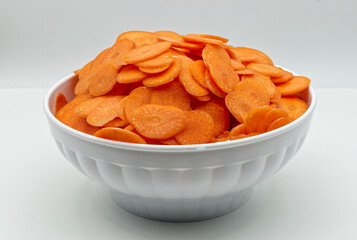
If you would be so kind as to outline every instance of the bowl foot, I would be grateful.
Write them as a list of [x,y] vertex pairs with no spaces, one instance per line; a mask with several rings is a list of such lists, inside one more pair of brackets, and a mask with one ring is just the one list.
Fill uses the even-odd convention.
[[113,191],[112,194],[113,199],[118,206],[127,211],[135,215],[153,220],[173,222],[185,222],[206,220],[222,216],[234,211],[243,205],[250,197],[252,193],[253,187],[237,192],[215,197],[209,197],[193,199],[173,199],[151,198],[147,198],[133,195],[129,195]]

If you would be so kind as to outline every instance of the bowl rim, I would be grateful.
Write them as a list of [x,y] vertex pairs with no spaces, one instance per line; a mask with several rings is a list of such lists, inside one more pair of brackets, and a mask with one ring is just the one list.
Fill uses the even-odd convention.
[[311,85],[309,87],[309,92],[311,100],[308,110],[301,116],[299,118],[288,124],[275,130],[247,138],[235,140],[230,140],[223,142],[188,145],[162,145],[144,144],[128,143],[104,139],[80,132],[64,124],[55,118],[55,117],[51,112],[49,108],[49,102],[50,98],[57,89],[60,86],[77,75],[72,73],[59,81],[48,90],[43,102],[44,111],[49,121],[56,125],[55,126],[68,134],[85,141],[108,147],[128,150],[150,152],[173,152],[177,153],[190,152],[197,152],[214,150],[218,150],[237,147],[263,141],[284,133],[296,127],[305,121],[313,112],[316,106],[317,100],[315,91]]

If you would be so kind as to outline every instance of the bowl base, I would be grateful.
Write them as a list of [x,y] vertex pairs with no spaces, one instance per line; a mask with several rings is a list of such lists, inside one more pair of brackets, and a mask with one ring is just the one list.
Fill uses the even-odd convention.
[[225,215],[234,211],[246,203],[249,199],[252,193],[253,187],[237,192],[219,196],[217,197],[208,197],[192,199],[174,199],[152,198],[147,198],[133,195],[129,195],[118,192],[112,191],[112,196],[115,203],[123,209],[135,215],[148,219],[169,222],[187,222],[207,220]]

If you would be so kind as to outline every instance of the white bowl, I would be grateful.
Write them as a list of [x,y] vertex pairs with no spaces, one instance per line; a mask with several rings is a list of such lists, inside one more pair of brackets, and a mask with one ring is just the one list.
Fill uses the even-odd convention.
[[48,119],[50,129],[58,147],[67,160],[81,172],[90,178],[106,186],[112,193],[114,201],[122,208],[134,214],[147,218],[166,221],[194,221],[208,219],[224,215],[242,206],[249,198],[255,185],[278,171],[293,157],[303,144],[311,122],[316,102],[316,96],[311,86],[304,99],[309,103],[309,108],[300,118],[285,126],[273,131],[244,139],[219,143],[175,146],[145,145],[119,142],[98,138],[75,130],[63,124],[54,117],[54,101],[57,93],[62,92],[69,100],[74,97],[73,88],[78,79],[72,74],[63,79],[50,89],[44,101],[44,109]]

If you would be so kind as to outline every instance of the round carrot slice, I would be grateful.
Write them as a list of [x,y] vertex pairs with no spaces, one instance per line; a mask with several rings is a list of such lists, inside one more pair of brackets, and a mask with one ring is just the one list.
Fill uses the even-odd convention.
[[226,105],[228,109],[231,113],[240,123],[244,123],[245,120],[248,112],[253,108],[263,107],[262,106],[257,99],[250,95],[246,93],[238,91],[233,91],[226,96],[225,101]]
[[293,76],[294,75],[290,72],[284,70],[283,73],[283,75],[279,77],[272,77],[271,80],[273,83],[282,83],[286,82],[292,78]]
[[190,110],[190,96],[176,79],[170,83],[163,85],[152,90],[152,94],[151,101],[152,104],[157,104],[177,107],[184,111],[186,111]]
[[125,32],[119,35],[116,41],[118,42],[119,40],[124,39],[126,38],[132,40],[136,47],[138,47],[142,45],[151,44],[157,42],[158,40],[156,35],[150,32],[142,31],[127,31],[129,32]]
[[85,101],[79,104],[76,108],[76,112],[79,116],[83,118],[87,118],[88,115],[100,104],[107,98],[109,98],[109,96],[99,96],[101,97],[96,97]]
[[121,119],[117,117],[103,125],[103,127],[124,127],[128,125],[129,123],[129,122],[123,119]]
[[172,51],[169,50],[158,56],[154,58],[144,61],[134,64],[136,65],[140,68],[158,68],[164,66],[170,65],[173,61]]
[[288,113],[285,110],[274,108],[267,112],[263,120],[258,124],[256,132],[258,132],[262,133],[266,132],[270,124],[276,120],[280,118],[289,118],[289,117]]
[[247,117],[245,122],[247,133],[248,134],[255,132],[258,132],[258,128],[259,124],[263,121],[266,115],[269,111],[273,109],[272,107],[268,106],[263,106],[265,107],[255,108],[252,109],[248,112]]
[[241,63],[233,59],[230,59],[232,68],[237,71],[246,70],[247,70],[244,64]]
[[121,57],[121,60],[127,63],[132,64],[140,62],[156,57],[169,49],[172,43],[168,42],[164,41],[165,42],[159,42],[151,44],[143,45],[134,49],[133,49],[125,54]]
[[199,144],[208,143],[212,139],[214,132],[214,122],[211,116],[207,112],[198,110],[193,110],[195,111],[190,111],[186,113],[187,119],[187,125],[185,129],[174,137],[181,144]]
[[308,107],[308,105],[301,99],[297,97],[283,97],[278,104],[278,107],[288,112],[289,118],[293,121],[300,117],[302,115],[307,111]]
[[92,66],[92,61],[91,61],[85,65],[81,70],[78,77],[79,77],[79,81],[77,83],[75,87],[74,92],[77,96],[82,94],[88,91],[89,86],[90,82],[90,77],[92,73],[91,70]]
[[271,123],[267,129],[267,132],[271,131],[286,125],[290,123],[290,122],[289,118],[281,117],[283,118],[280,118]]
[[246,93],[257,99],[260,104],[263,105],[269,105],[270,101],[270,96],[268,91],[264,85],[263,85],[258,81],[253,78],[251,79],[247,79],[244,81],[239,82],[235,87],[234,85],[234,90]]
[[246,125],[244,124],[240,124],[231,129],[230,133],[229,131],[229,136],[238,136],[242,134],[247,134],[247,132]]
[[94,136],[106,139],[123,142],[134,143],[142,144],[146,144],[145,140],[138,135],[134,133],[123,129],[110,127],[108,127],[106,128],[100,129],[100,130],[94,133]]
[[277,86],[282,96],[291,95],[302,91],[309,87],[310,81],[311,81],[309,78],[300,76],[295,76],[288,81]]
[[252,75],[243,75],[241,79],[242,82],[246,81],[250,79],[254,79],[260,82],[266,89],[269,93],[270,97],[270,102],[279,102],[281,97],[280,91],[278,89],[270,79],[270,77],[268,76],[266,76],[256,73]]
[[185,36],[191,36],[200,37],[212,39],[218,40],[224,43],[228,42],[228,40],[229,39],[218,36],[207,34],[188,34]]
[[181,36],[185,41],[195,43],[201,43],[208,44],[206,43],[221,45],[224,43],[220,40],[209,38],[199,36],[185,35],[181,35]]
[[217,55],[213,53],[208,55],[207,58],[209,70],[213,79],[217,85],[220,89],[227,93],[234,91],[234,86],[238,84],[240,80],[238,76],[235,72],[230,64],[227,64],[223,61]]
[[204,60],[196,60],[198,61],[194,61],[191,67],[191,73],[194,79],[203,87],[207,89],[208,88],[205,79],[206,67],[203,61]]
[[125,96],[119,103],[117,109],[117,115],[119,118],[124,120],[127,121],[127,119],[125,115],[125,106],[126,102],[129,97],[130,96]]
[[142,72],[154,74],[155,73],[159,73],[164,71],[170,67],[171,63],[167,63],[169,64],[158,67],[153,68],[139,67],[139,68]]
[[152,104],[148,104],[138,108],[133,112],[132,123],[137,131],[142,135],[148,138],[157,139],[166,139],[170,138],[174,136],[183,130],[186,126],[186,117],[184,111],[178,108],[171,106],[167,106]]
[[280,77],[284,74],[284,70],[278,67],[272,66],[274,65],[255,63],[250,63],[247,67],[247,68],[264,75],[274,77]]
[[184,40],[181,36],[181,35],[175,32],[171,31],[164,30],[162,31],[157,31],[153,33],[161,37],[173,40],[174,41],[184,41]]
[[180,145],[174,137],[172,137],[172,138],[160,140],[160,142],[166,145]]
[[227,94],[219,88],[212,78],[212,77],[208,69],[206,69],[205,77],[205,81],[208,88],[214,95],[221,98],[225,98]]
[[211,100],[212,97],[211,94],[209,94],[205,96],[199,96],[201,97],[195,96],[193,96],[194,98],[200,101],[206,102],[207,101]]
[[212,101],[210,101],[202,104],[195,108],[195,110],[201,110],[207,112],[212,118],[214,122],[214,130],[213,137],[216,137],[225,131],[227,131],[229,127],[229,113],[225,107],[224,103],[221,105]]
[[55,100],[54,110],[55,114],[68,103],[66,98],[62,93],[58,93]]
[[182,67],[179,74],[179,78],[181,83],[188,93],[194,96],[205,96],[209,94],[208,90],[204,88],[198,83],[196,82],[192,76],[191,72],[191,68],[193,63],[193,60],[185,56],[179,56],[179,59],[180,57],[182,63]]
[[253,60],[256,63],[268,64],[273,65],[273,63],[271,59],[264,53],[256,49],[244,47],[236,47],[234,48],[238,53],[242,62],[246,62],[245,61],[249,62],[248,59],[246,57],[250,55],[252,56],[253,55],[254,57],[250,59],[249,60]]
[[183,49],[196,50],[202,50],[204,47],[204,45],[200,44],[190,43],[188,42],[178,41],[164,37],[158,37],[159,39],[164,41],[169,42],[173,45],[170,46],[177,48]]
[[98,96],[103,95],[109,92],[114,86],[115,85],[118,74],[117,69],[112,65],[104,65],[92,76],[90,82],[89,87],[89,91],[92,96]]
[[182,64],[180,59],[179,58],[175,58],[174,62],[172,63],[168,69],[162,72],[152,75],[147,78],[143,80],[143,84],[148,87],[155,87],[168,83],[172,81],[178,76],[181,69]]
[[95,126],[102,126],[117,117],[117,110],[119,102],[125,97],[123,96],[118,95],[120,96],[113,96],[106,98],[88,114],[87,119],[87,121],[90,125]]
[[203,50],[202,52],[202,56],[204,63],[205,61],[206,66],[209,66],[208,57],[208,55],[213,54],[214,54],[220,59],[224,62],[229,65],[231,64],[231,60],[229,55],[223,47],[218,45],[212,44],[207,44]]
[[117,42],[110,48],[109,48],[108,52],[105,56],[102,63],[103,65],[110,64],[114,66],[118,71],[122,65],[125,65],[125,62],[121,61],[121,57],[132,49],[133,49],[134,46],[132,41],[126,38],[124,39],[122,39]]
[[117,80],[120,83],[130,83],[137,82],[142,80],[148,76],[148,74],[139,70],[137,66],[133,65],[128,65],[121,70],[118,75]]
[[131,92],[129,96],[126,100],[124,110],[126,119],[131,123],[132,123],[132,116],[134,111],[141,106],[151,103],[152,91],[151,89],[144,86],[143,87],[139,87],[135,89]]

